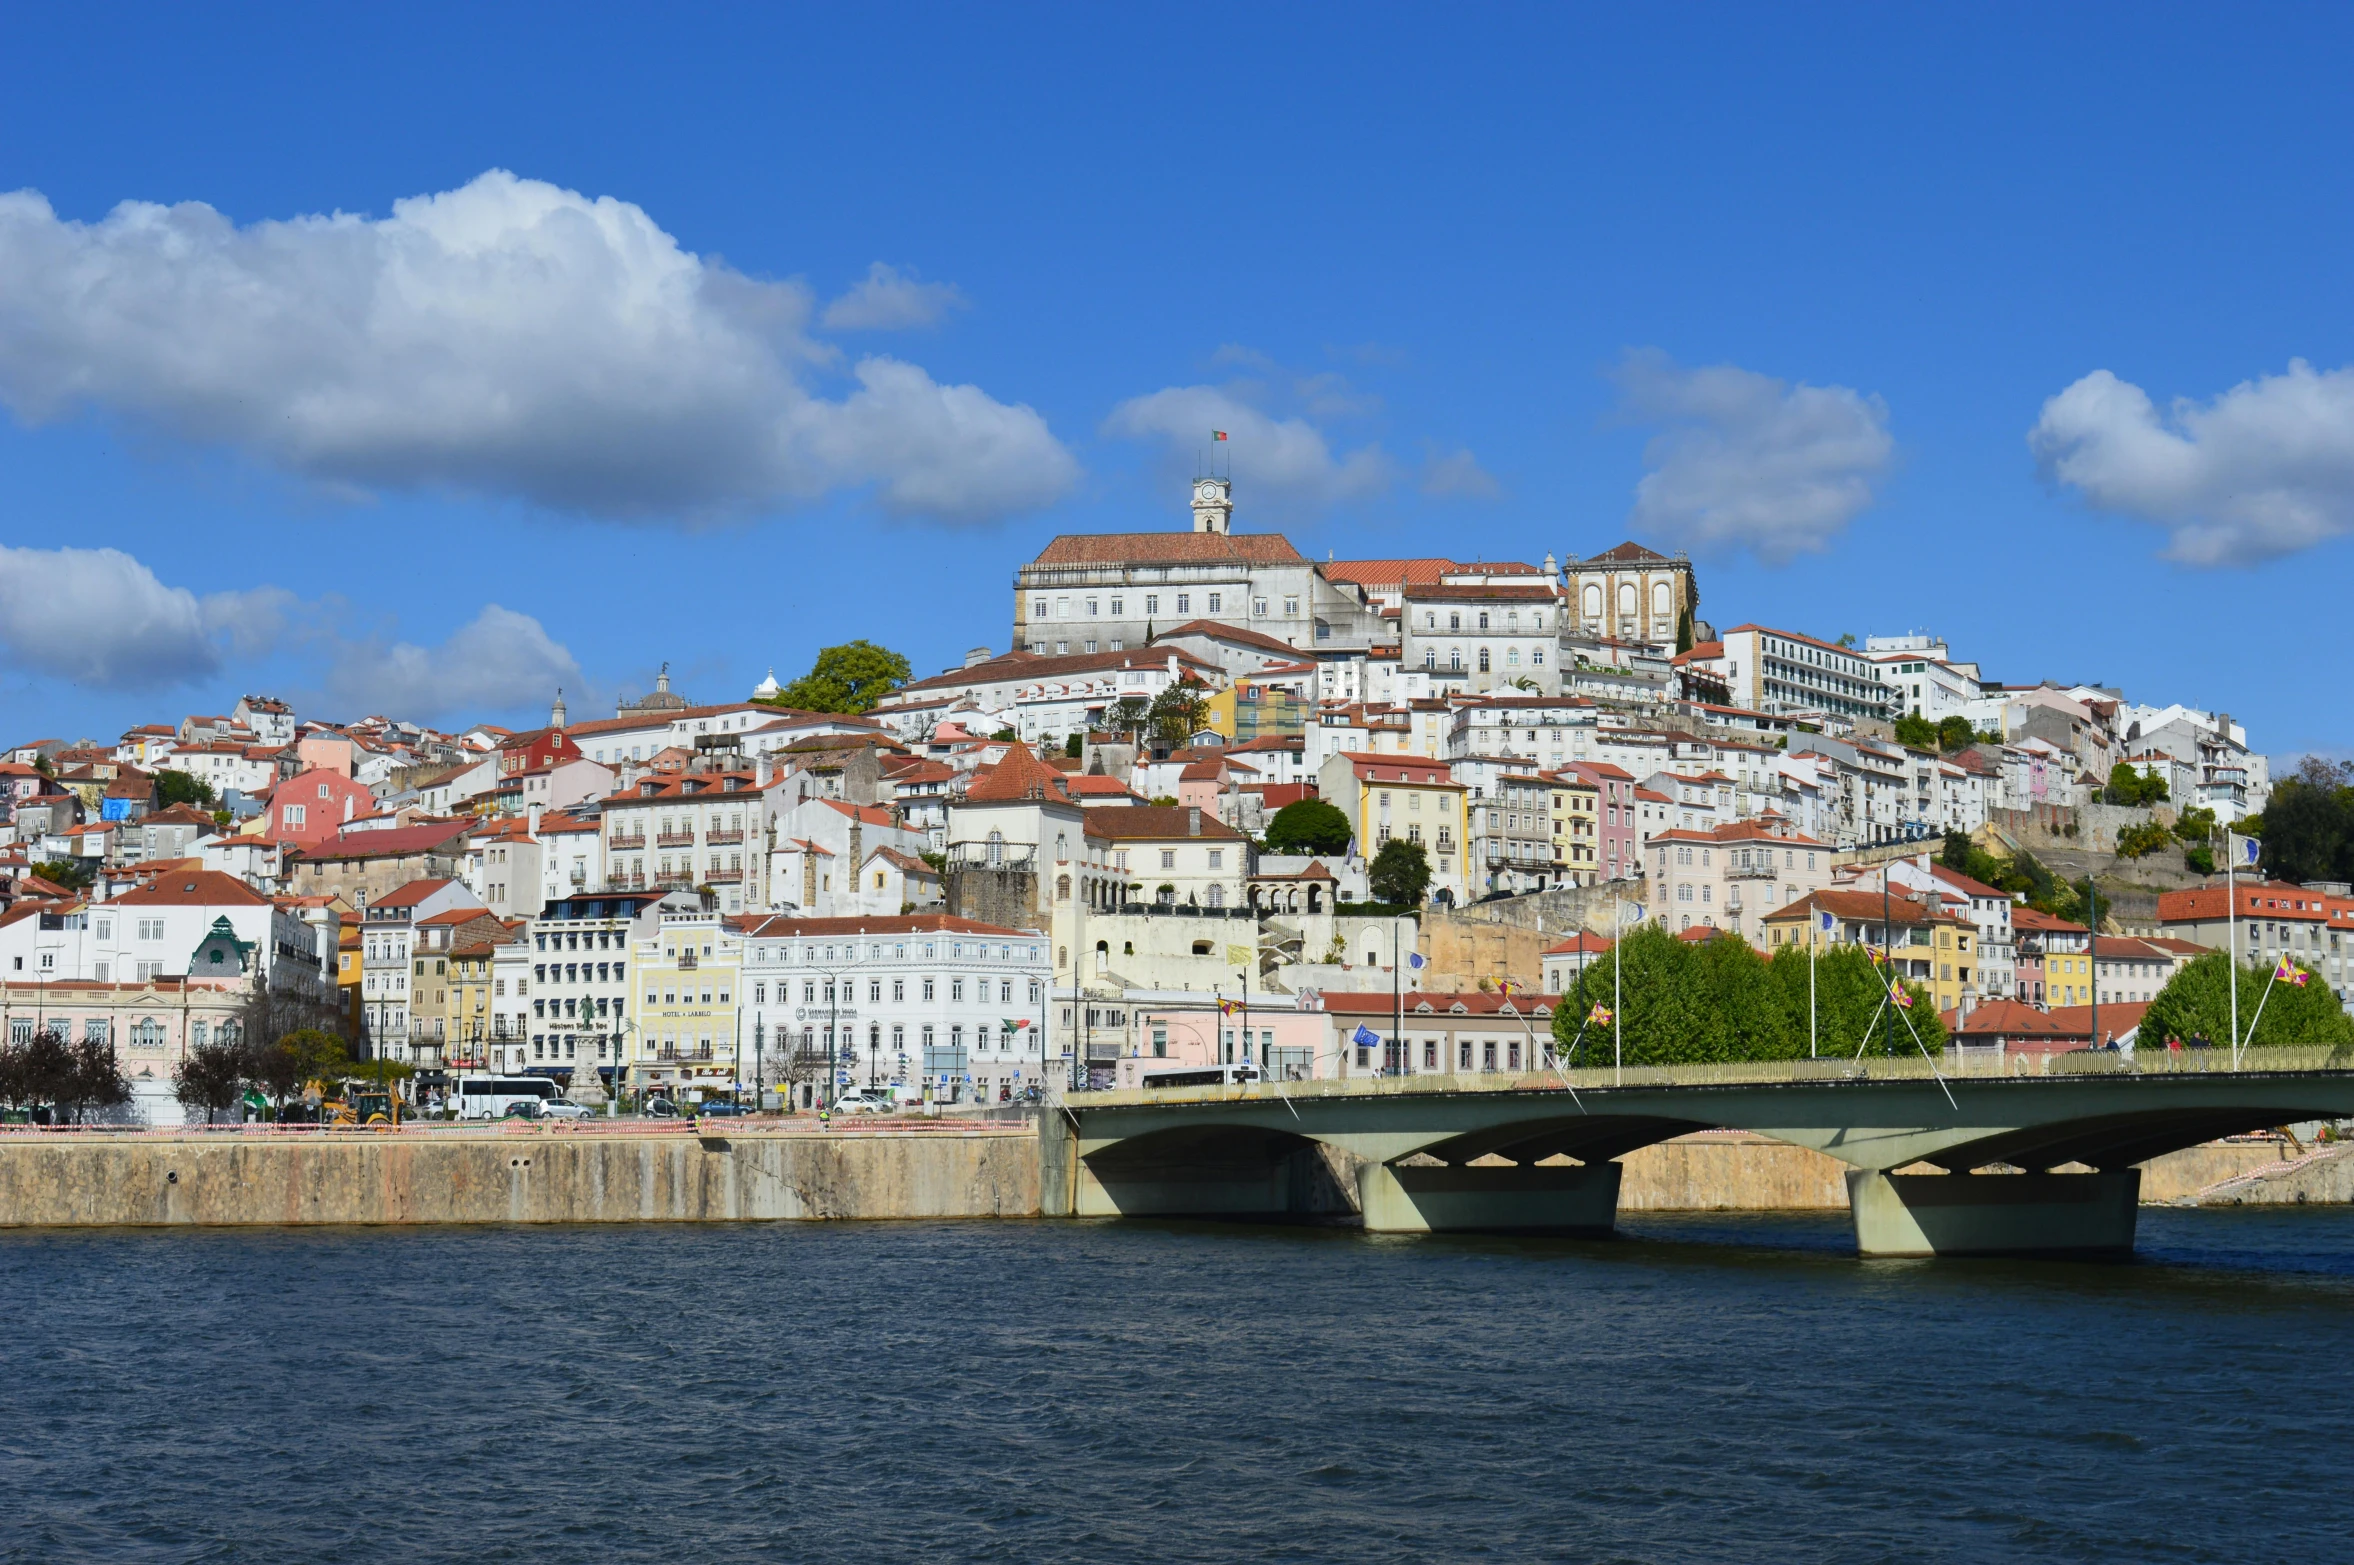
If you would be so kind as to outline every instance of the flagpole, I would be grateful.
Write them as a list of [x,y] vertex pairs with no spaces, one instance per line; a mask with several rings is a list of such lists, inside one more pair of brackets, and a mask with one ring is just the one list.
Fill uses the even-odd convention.
[[1621,949],[1623,938],[1619,895],[1614,892],[1613,903],[1613,987],[1614,997],[1612,1023],[1614,1054],[1614,1085],[1623,1085],[1623,1007]]
[[1818,1058],[1818,1013],[1816,979],[1816,957],[1820,931],[1810,929],[1809,958],[1810,1044],[1810,1059]]
[[2233,1067],[2236,1071],[2240,1047],[2237,998],[2237,971],[2238,959],[2236,929],[2236,848],[2227,824],[2223,832],[2226,841],[2227,893],[2227,950],[2230,999],[2231,1049]]
[[1398,915],[1392,914],[1393,930],[1393,1032],[1391,1036],[1391,1047],[1398,1051],[1398,1057],[1403,1060],[1402,1027],[1402,991],[1400,987],[1400,965]]

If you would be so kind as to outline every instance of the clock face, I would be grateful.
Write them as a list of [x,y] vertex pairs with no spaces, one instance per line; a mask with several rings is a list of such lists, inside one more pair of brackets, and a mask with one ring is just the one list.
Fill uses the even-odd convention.
[[1197,499],[1204,501],[1216,500],[1220,495],[1216,484],[1204,483],[1197,487]]

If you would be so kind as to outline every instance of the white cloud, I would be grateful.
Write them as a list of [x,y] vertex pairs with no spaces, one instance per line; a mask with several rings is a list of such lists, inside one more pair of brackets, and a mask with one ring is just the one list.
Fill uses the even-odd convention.
[[893,511],[962,519],[1002,516],[1051,503],[1076,480],[1077,465],[1037,413],[889,360],[860,365],[861,390],[831,401],[809,384],[833,351],[808,337],[812,300],[800,284],[755,280],[685,250],[639,207],[493,171],[456,190],[398,201],[384,220],[342,213],[236,226],[208,205],[124,203],[98,223],[62,222],[37,192],[0,195],[0,400],[28,422],[94,409],[129,417],[189,440],[228,445],[292,474],[369,489],[443,488],[610,516],[708,515],[785,503],[872,484]]
[[327,675],[327,695],[351,711],[415,719],[470,717],[547,705],[559,686],[571,689],[576,700],[584,694],[582,670],[569,650],[551,638],[538,620],[492,603],[438,646],[424,647],[411,643],[353,642],[340,645]]
[[1894,456],[1886,407],[1880,398],[1840,386],[1796,385],[1729,365],[1686,370],[1656,350],[1630,351],[1616,372],[1623,412],[1636,421],[1663,426],[1645,447],[1646,475],[1638,484],[1632,519],[1638,530],[1699,551],[1750,550],[1770,565],[1785,563],[1799,553],[1821,551],[1873,499],[1872,484]]
[[1423,466],[1420,487],[1424,494],[1436,497],[1495,499],[1501,496],[1501,485],[1481,466],[1470,449],[1459,447],[1452,451],[1432,454]]
[[921,282],[912,270],[902,271],[880,261],[872,263],[865,279],[827,305],[821,324],[831,330],[900,330],[935,325],[952,309],[963,307],[967,301],[955,285]]
[[2195,565],[2244,564],[2295,552],[2354,530],[2354,367],[2317,373],[2303,360],[2292,360],[2285,374],[2243,382],[2205,404],[2178,398],[2162,416],[2144,390],[2102,369],[2087,375],[2047,401],[2027,441],[2046,481],[2074,488],[2097,509],[2132,516],[2169,528],[2168,556]]
[[[1113,435],[1159,441],[1172,461],[1189,461],[1216,448],[1222,461],[1230,459],[1236,479],[1238,511],[1256,506],[1275,514],[1307,512],[1384,492],[1395,482],[1396,470],[1390,459],[1372,443],[1337,455],[1321,431],[1301,418],[1276,419],[1220,388],[1200,385],[1168,388],[1120,403],[1104,426]],[[1230,441],[1218,446],[1212,438],[1214,430],[1226,430]]]
[[295,600],[275,587],[198,596],[185,588],[166,586],[140,561],[116,549],[37,549],[0,547],[0,651],[9,666],[81,685],[113,689],[160,689],[216,674],[229,652],[246,656],[266,649],[281,633]]

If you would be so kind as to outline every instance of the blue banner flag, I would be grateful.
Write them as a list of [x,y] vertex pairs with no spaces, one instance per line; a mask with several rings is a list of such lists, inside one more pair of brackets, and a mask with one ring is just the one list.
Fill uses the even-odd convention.
[[1425,958],[1418,952],[1408,954],[1407,963],[1410,969],[1418,970],[1426,965]]
[[1380,1036],[1361,1024],[1352,1036],[1352,1042],[1360,1046],[1378,1046],[1381,1042]]

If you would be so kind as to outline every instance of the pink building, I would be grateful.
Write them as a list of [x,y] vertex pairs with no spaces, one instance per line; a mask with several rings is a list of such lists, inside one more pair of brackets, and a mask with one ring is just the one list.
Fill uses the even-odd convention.
[[1146,1071],[1237,1062],[1246,1057],[1274,1081],[1332,1077],[1339,1072],[1325,1016],[1282,1003],[1223,1012],[1206,997],[1201,1002],[1135,1010],[1127,1055],[1116,1062],[1113,1086],[1137,1087]]
[[279,844],[309,847],[335,836],[349,819],[376,813],[376,802],[370,790],[339,770],[313,769],[281,782],[270,793],[265,834]]
[[1557,769],[1560,773],[1577,776],[1596,788],[1598,796],[1598,878],[1608,880],[1637,877],[1641,873],[1639,832],[1636,811],[1636,780],[1630,773],[1608,762],[1573,762]]

